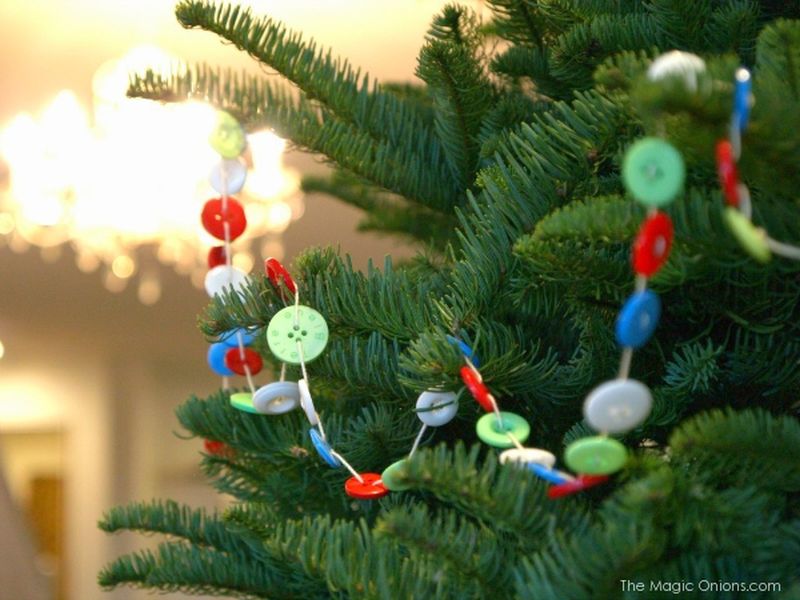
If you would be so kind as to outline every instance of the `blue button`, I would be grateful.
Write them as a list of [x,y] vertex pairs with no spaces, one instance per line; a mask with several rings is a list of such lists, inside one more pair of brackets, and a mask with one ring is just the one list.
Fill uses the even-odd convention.
[[231,376],[235,374],[226,366],[224,361],[225,355],[230,349],[230,347],[223,343],[214,343],[209,346],[207,356],[207,360],[210,367],[215,373],[221,376]]
[[659,297],[648,289],[631,295],[623,306],[616,322],[616,335],[618,343],[623,347],[638,348],[644,345],[652,335],[657,325],[660,316],[661,308]]
[[313,445],[322,459],[330,466],[334,468],[337,468],[341,466],[341,462],[332,454],[332,450],[330,446],[321,436],[315,428],[310,428],[309,432]]
[[741,68],[736,71],[735,78],[734,105],[734,123],[742,133],[748,126],[751,104],[752,77],[749,71],[745,68]]
[[565,483],[569,481],[558,472],[558,471],[537,463],[529,463],[528,468],[540,478],[557,485]]
[[226,331],[220,339],[220,341],[228,347],[238,347],[239,343],[239,337],[241,337],[243,346],[250,346],[254,341],[254,335],[250,333],[244,328],[239,328],[227,331]]
[[468,358],[469,358],[475,367],[480,367],[480,362],[477,356],[474,352],[466,343],[461,340],[450,335],[446,335],[446,338],[449,343],[458,347],[462,354]]

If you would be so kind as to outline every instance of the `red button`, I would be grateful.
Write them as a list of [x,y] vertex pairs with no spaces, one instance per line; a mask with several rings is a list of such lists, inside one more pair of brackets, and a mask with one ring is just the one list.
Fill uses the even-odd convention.
[[280,287],[280,280],[282,279],[289,290],[292,294],[296,294],[296,285],[288,271],[285,268],[277,259],[271,257],[265,260],[265,272],[273,285],[278,288]]
[[359,475],[363,478],[363,483],[354,477],[349,478],[345,483],[345,491],[351,497],[364,500],[371,499],[376,499],[387,495],[390,491],[381,483],[377,483],[381,478],[380,474],[372,473],[363,473]]
[[638,275],[650,276],[657,272],[667,259],[671,248],[674,232],[672,222],[668,215],[662,212],[658,212],[646,220],[641,227],[633,246],[633,269]]
[[217,456],[227,456],[230,452],[231,449],[223,442],[214,440],[206,439],[204,442],[204,447],[207,453]]
[[239,202],[232,198],[227,198],[227,208],[223,211],[223,202],[222,198],[218,198],[207,201],[202,209],[201,220],[204,227],[208,233],[220,240],[225,240],[225,225],[227,222],[229,229],[229,241],[233,241],[243,233],[246,227],[246,218],[244,210],[242,206]]
[[486,386],[482,383],[474,370],[470,367],[465,365],[460,371],[461,377],[467,387],[477,402],[488,412],[494,411],[494,404],[490,393]]
[[732,145],[728,140],[721,140],[716,147],[716,157],[719,180],[728,205],[738,207],[739,203],[739,196],[737,187],[739,181],[737,169],[734,159]]
[[579,475],[574,481],[570,481],[562,484],[552,486],[548,490],[548,498],[554,499],[573,494],[606,482],[610,478],[606,475]]
[[209,269],[227,264],[226,259],[226,254],[224,246],[215,246],[209,249],[207,260]]
[[248,368],[251,375],[259,373],[263,365],[262,357],[256,352],[248,348],[242,350],[238,347],[233,347],[225,354],[224,361],[226,367],[239,375],[246,375],[245,365]]

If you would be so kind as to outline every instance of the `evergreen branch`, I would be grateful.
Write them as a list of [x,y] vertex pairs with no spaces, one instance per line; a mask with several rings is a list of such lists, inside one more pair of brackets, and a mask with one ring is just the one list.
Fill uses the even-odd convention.
[[789,416],[775,417],[759,409],[738,412],[716,410],[698,415],[682,424],[671,436],[670,445],[676,458],[692,465],[692,469],[710,481],[730,482],[736,485],[757,485],[768,489],[795,492],[800,488],[800,463],[795,459],[800,453],[800,424]]
[[487,528],[478,526],[451,511],[447,511],[441,516],[435,516],[424,506],[416,506],[410,509],[395,508],[383,514],[378,520],[373,530],[376,538],[406,547],[412,555],[428,555],[453,574],[452,581],[461,582],[456,593],[460,597],[486,597],[490,595],[502,595],[510,592],[511,583],[506,566],[507,561],[514,561],[513,548],[504,547],[503,541]]
[[304,597],[295,591],[285,587],[279,572],[262,562],[248,560],[240,556],[232,556],[209,549],[181,543],[161,543],[156,552],[140,551],[119,558],[107,566],[99,575],[99,584],[108,590],[120,585],[153,588],[166,592],[180,591],[192,594],[230,595],[243,598],[298,599]]
[[226,4],[216,5],[205,0],[184,0],[176,8],[176,17],[185,28],[200,28],[214,33],[232,43],[261,63],[272,68],[294,84],[310,99],[318,102],[339,118],[356,129],[393,146],[425,153],[420,157],[422,162],[435,161],[439,154],[435,140],[424,125],[422,118],[411,109],[414,105],[401,102],[394,94],[384,92],[366,75],[362,78],[360,70],[353,68],[346,60],[334,59],[330,51],[319,50],[314,42],[306,43],[300,34],[292,31],[270,18],[253,16],[250,10]]
[[123,530],[132,530],[148,533],[159,533],[182,538],[195,545],[210,547],[221,552],[241,553],[250,555],[247,545],[240,539],[227,530],[216,514],[208,515],[204,509],[194,509],[170,500],[166,501],[139,502],[113,508],[105,514],[99,524],[100,529],[111,534]]
[[441,445],[433,449],[420,451],[407,465],[401,476],[402,482],[417,490],[423,490],[511,539],[518,548],[517,552],[523,553],[542,548],[548,541],[547,534],[552,521],[558,522],[562,531],[580,531],[586,526],[585,513],[579,506],[550,502],[545,497],[546,485],[527,471],[510,466],[501,468],[491,453],[481,465],[477,466],[478,446],[467,452],[463,444],[457,443],[452,451]]
[[423,47],[420,53],[417,75],[429,85],[433,99],[435,114],[435,131],[442,145],[451,176],[459,189],[465,189],[472,184],[478,164],[479,149],[477,138],[483,118],[493,103],[494,92],[471,48],[451,42],[432,40]]
[[446,212],[452,210],[455,189],[448,180],[446,168],[438,157],[438,149],[430,150],[437,156],[423,156],[418,153],[427,146],[410,148],[382,139],[377,139],[356,126],[340,119],[329,110],[321,108],[301,92],[294,95],[279,82],[198,65],[183,72],[161,77],[149,71],[142,76],[134,76],[128,94],[146,98],[175,101],[190,98],[200,98],[234,114],[248,131],[269,127],[307,151],[320,153],[361,178],[432,209]]

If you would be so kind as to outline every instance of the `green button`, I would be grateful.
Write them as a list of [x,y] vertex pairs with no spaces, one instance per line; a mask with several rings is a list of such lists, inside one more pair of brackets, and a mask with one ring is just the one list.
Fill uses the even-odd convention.
[[253,398],[251,393],[239,392],[241,393],[234,393],[230,395],[230,404],[235,408],[242,411],[257,414],[260,412],[253,406]]
[[507,434],[508,432],[515,437],[518,442],[523,443],[528,437],[530,433],[530,426],[524,418],[514,413],[501,411],[500,414],[502,418],[502,428],[495,412],[487,413],[478,420],[476,424],[476,429],[478,437],[485,443],[492,446],[500,448],[508,448],[515,445]]
[[594,436],[580,439],[572,443],[567,447],[564,458],[569,468],[578,473],[594,475],[611,474],[622,468],[627,461],[627,450],[623,444],[616,440],[602,436]]
[[246,138],[244,130],[235,118],[225,111],[218,111],[214,128],[209,137],[209,143],[213,149],[223,157],[230,159],[238,157],[244,150],[246,146]]
[[270,349],[277,358],[283,362],[296,365],[300,364],[300,353],[298,347],[298,341],[302,347],[302,352],[305,362],[311,362],[323,352],[328,340],[328,326],[320,313],[311,308],[302,305],[287,307],[279,311],[271,320],[267,329],[267,341]]
[[668,204],[681,192],[685,178],[685,167],[681,155],[674,146],[658,138],[648,137],[635,142],[628,150],[623,160],[622,171],[623,182],[630,193],[640,202],[648,206],[659,207]]
[[754,226],[751,221],[735,208],[730,206],[725,208],[724,213],[724,217],[727,225],[745,251],[758,261],[764,263],[768,262],[771,258],[771,252],[766,242],[766,234],[764,230]]
[[403,481],[402,481],[406,474],[406,459],[403,459],[392,464],[383,471],[381,475],[381,479],[384,486],[391,491],[401,491],[409,489],[413,486],[412,485]]

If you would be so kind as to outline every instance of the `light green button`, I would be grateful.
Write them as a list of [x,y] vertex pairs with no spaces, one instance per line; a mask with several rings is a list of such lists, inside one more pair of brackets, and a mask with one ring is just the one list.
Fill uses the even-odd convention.
[[523,443],[528,437],[530,433],[530,426],[524,418],[514,413],[501,411],[500,414],[502,418],[502,428],[495,412],[487,413],[478,420],[476,424],[476,431],[479,438],[485,443],[492,446],[500,448],[508,448],[515,445],[507,434],[508,432],[515,437],[518,442]]
[[309,307],[302,305],[298,307],[290,306],[279,311],[271,320],[267,329],[267,341],[270,349],[277,358],[283,362],[297,365],[301,363],[298,341],[302,347],[302,352],[305,362],[310,362],[322,353],[327,343],[329,334],[327,324],[320,313]]
[[244,150],[246,146],[246,138],[244,130],[236,119],[231,115],[224,111],[218,111],[214,128],[209,137],[209,143],[214,150],[224,158],[232,159],[238,157]]
[[627,461],[627,450],[623,444],[616,440],[602,436],[595,436],[580,439],[572,443],[567,447],[564,458],[569,468],[578,473],[594,475],[611,474],[622,468]]
[[628,150],[623,160],[622,171],[623,182],[630,193],[640,202],[648,206],[658,207],[668,204],[681,192],[685,178],[685,167],[681,155],[674,146],[658,138],[648,137],[635,142]]
[[230,395],[230,404],[235,408],[242,411],[257,414],[260,412],[254,407],[252,395],[251,393],[239,392],[241,393],[234,393]]
[[384,486],[391,491],[402,491],[412,488],[411,484],[402,481],[402,480],[406,474],[406,459],[402,459],[402,460],[395,462],[385,469],[381,475],[381,479]]
[[758,261],[764,263],[768,262],[771,258],[771,252],[766,242],[766,234],[763,229],[758,228],[753,225],[751,221],[735,208],[729,206],[724,209],[724,217],[727,225],[745,251]]

